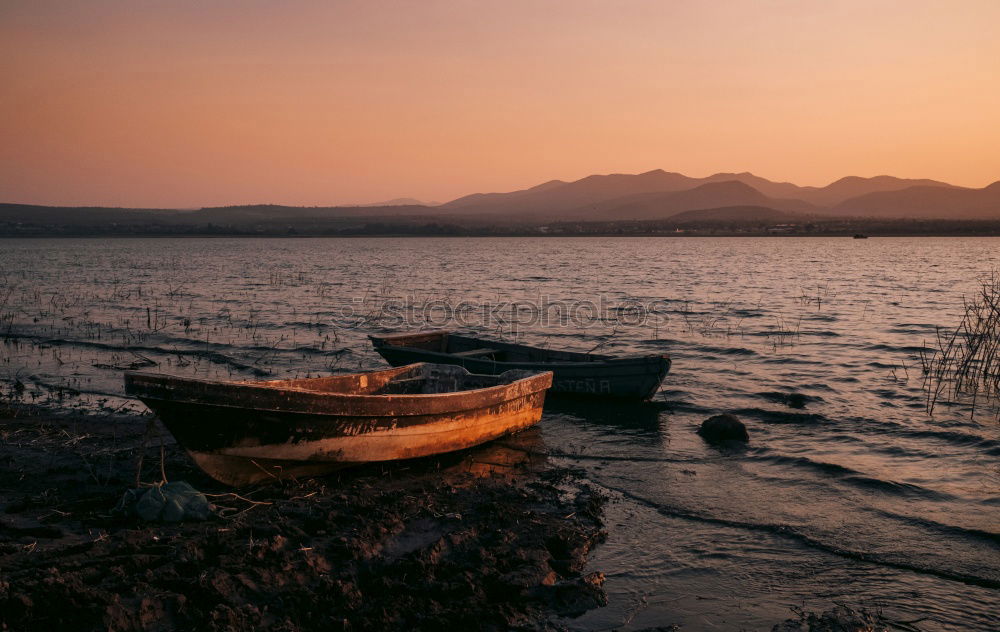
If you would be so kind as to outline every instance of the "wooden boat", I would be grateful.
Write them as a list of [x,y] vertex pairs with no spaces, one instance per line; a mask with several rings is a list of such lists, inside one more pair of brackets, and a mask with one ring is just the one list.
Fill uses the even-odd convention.
[[456,334],[448,330],[387,336],[369,336],[377,352],[391,365],[398,366],[420,361],[463,366],[476,374],[498,374],[511,369],[554,372],[552,393],[647,400],[653,396],[671,367],[669,355],[618,357],[588,353],[552,350]]
[[509,371],[499,375],[475,375],[460,367],[421,363],[382,371],[306,379],[262,381],[211,381],[137,372],[125,373],[125,390],[151,408],[197,464],[206,474],[225,484],[240,485],[285,475],[304,476],[323,474],[348,465],[420,457],[468,448],[536,424],[541,416],[545,394],[552,382],[551,372]]

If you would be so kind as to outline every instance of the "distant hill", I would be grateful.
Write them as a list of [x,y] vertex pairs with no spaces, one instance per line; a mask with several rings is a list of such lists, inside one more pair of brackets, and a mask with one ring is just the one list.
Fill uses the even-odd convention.
[[558,180],[552,180],[528,189],[505,193],[476,193],[465,196],[444,204],[439,205],[439,208],[453,211],[457,209],[463,212],[481,213],[496,212],[496,208],[501,208],[510,204],[510,200],[514,200],[523,196],[528,196],[567,184],[568,183]]
[[225,224],[270,221],[286,221],[294,219],[319,219],[337,217],[374,217],[433,214],[433,208],[416,205],[302,207],[274,205],[243,205],[243,206],[209,207],[190,212],[181,219],[187,221],[221,223]]
[[904,218],[993,219],[1000,218],[1000,180],[982,189],[944,188],[937,186],[915,186],[900,190],[875,192],[845,200],[831,208],[833,214],[885,218]]
[[716,174],[705,179],[709,181],[736,180],[751,186],[770,197],[799,199],[820,207],[829,207],[850,198],[874,192],[899,190],[914,186],[954,187],[953,185],[928,179],[903,179],[885,175],[868,178],[853,176],[844,177],[824,187],[800,186],[785,182],[775,182],[747,173],[737,174]]
[[810,202],[809,196],[812,191],[818,190],[814,187],[803,187],[787,182],[774,182],[747,172],[741,173],[717,173],[700,180],[707,182],[717,182],[734,181],[741,182],[752,187],[766,196],[773,198],[779,198],[798,199]]
[[594,220],[633,219],[663,219],[684,211],[725,207],[767,207],[778,210],[807,212],[815,210],[813,206],[800,200],[775,199],[767,196],[749,185],[736,181],[709,182],[687,190],[659,193],[641,193],[617,198],[575,210],[571,213],[574,217],[584,217]]
[[870,178],[863,178],[855,176],[844,177],[822,188],[816,190],[804,198],[820,206],[832,207],[848,199],[871,193],[901,190],[915,186],[926,187],[959,188],[946,183],[927,179],[904,179],[883,175]]
[[8,203],[0,203],[0,222],[48,224],[89,225],[100,223],[159,222],[168,222],[189,212],[175,209],[145,209],[110,207],[61,207]]
[[435,215],[433,207],[417,206],[348,207],[297,207],[274,205],[250,205],[219,207],[208,207],[196,210],[160,209],[140,209],[105,207],[52,207],[17,204],[0,204],[0,224],[82,229],[93,228],[103,231],[115,227],[149,227],[156,232],[165,227],[217,228],[228,227],[243,230],[259,227],[273,229],[277,227],[290,228],[308,226],[313,229],[328,223],[342,224],[344,220],[379,220],[387,218],[426,217]]
[[389,200],[375,203],[361,204],[357,206],[364,207],[376,207],[399,206],[436,206],[440,205],[440,202],[433,201],[429,202],[425,202],[412,198],[397,198]]
[[572,182],[550,181],[529,189],[507,193],[476,194],[460,198],[444,204],[440,208],[456,211],[498,214],[507,213],[560,214],[565,211],[608,200],[638,193],[676,191],[695,187],[700,183],[697,179],[660,170],[655,170],[635,175],[628,174],[594,175]]

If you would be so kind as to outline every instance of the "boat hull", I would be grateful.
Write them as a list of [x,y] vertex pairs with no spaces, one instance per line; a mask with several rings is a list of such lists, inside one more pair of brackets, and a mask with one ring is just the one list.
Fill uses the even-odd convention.
[[127,377],[127,389],[148,405],[201,469],[221,483],[236,486],[284,476],[309,476],[327,473],[350,465],[415,458],[469,448],[530,427],[540,420],[546,391],[552,375],[537,375],[511,383],[473,391],[427,395],[397,395],[373,396],[329,395],[326,402],[293,389],[269,388],[249,394],[245,388],[225,388],[225,383],[206,390],[206,382],[173,378],[168,382],[134,374]]
[[[407,345],[407,337],[371,337],[376,350],[391,366],[402,366],[418,362],[426,362],[462,366],[471,373],[497,375],[509,370],[553,371],[553,383],[550,393],[577,396],[648,400],[656,393],[671,367],[671,359],[665,355],[602,359],[598,361],[527,361],[499,361],[486,357],[465,357],[447,352]],[[484,340],[483,345],[502,346],[494,342]],[[510,348],[517,345],[502,345]]]

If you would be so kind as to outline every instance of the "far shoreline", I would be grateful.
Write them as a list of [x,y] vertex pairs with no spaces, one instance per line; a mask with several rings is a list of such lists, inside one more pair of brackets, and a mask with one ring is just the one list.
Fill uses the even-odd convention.
[[[618,233],[614,232],[551,234],[525,233],[493,234],[485,233],[463,234],[405,233],[345,234],[266,234],[220,233],[168,234],[157,233],[115,234],[86,233],[80,234],[0,234],[0,239],[32,240],[37,239],[203,239],[227,238],[254,239],[348,239],[381,238],[442,238],[451,239],[474,238],[478,239],[501,238],[523,238],[542,239],[565,238],[774,238],[830,238],[853,239],[853,233],[664,233]],[[865,238],[889,238],[916,237],[941,238],[945,237],[964,238],[991,238],[1000,237],[1000,231],[989,233],[937,232],[933,233],[866,233]]]

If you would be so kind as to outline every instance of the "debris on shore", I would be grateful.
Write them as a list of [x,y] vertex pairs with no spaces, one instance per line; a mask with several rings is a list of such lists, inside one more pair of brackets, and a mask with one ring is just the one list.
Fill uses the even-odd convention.
[[[368,466],[333,477],[236,490],[220,488],[198,475],[175,445],[165,449],[166,471],[181,474],[203,492],[215,510],[204,522],[150,523],[110,511],[134,474],[135,448],[145,422],[96,424],[78,420],[0,420],[6,439],[0,449],[0,547],[0,629],[147,631],[181,629],[236,630],[494,629],[561,630],[557,617],[570,617],[606,603],[601,573],[584,573],[588,552],[604,538],[601,520],[604,498],[562,469],[507,466],[497,455],[505,446],[492,444],[489,454],[468,453],[392,466]],[[485,472],[473,462],[490,463]],[[513,446],[508,453],[527,455]]]

